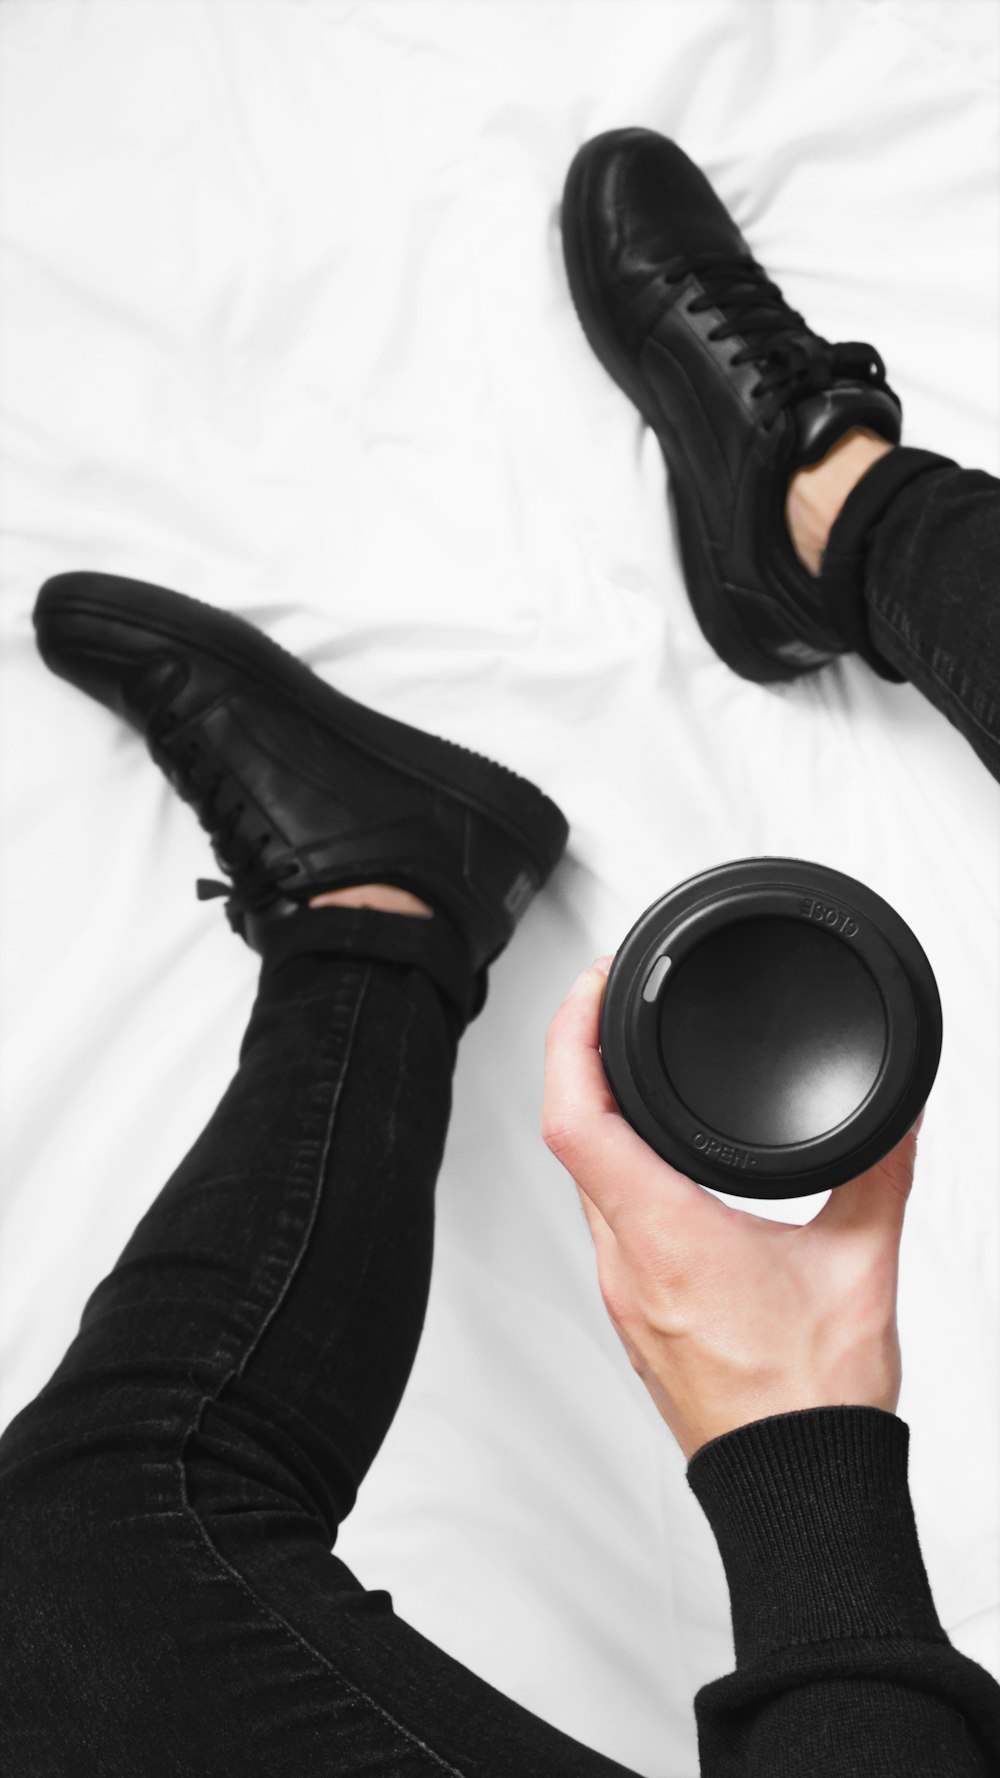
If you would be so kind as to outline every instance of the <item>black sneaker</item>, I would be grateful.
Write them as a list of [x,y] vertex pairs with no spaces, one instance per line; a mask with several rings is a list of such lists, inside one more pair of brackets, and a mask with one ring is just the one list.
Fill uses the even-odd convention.
[[210,835],[215,858],[232,883],[198,880],[199,896],[227,895],[226,912],[233,930],[260,951],[269,926],[323,891],[366,881],[386,881],[415,893],[450,918],[468,944],[473,971],[482,972],[506,947],[518,922],[564,852],[569,830],[561,810],[533,784],[480,754],[387,717],[343,695],[248,622],[189,597],[147,583],[99,573],[60,574],[43,585],[33,613],[39,651],[49,668],[110,708],[143,734],[153,758]]
[[600,360],[656,432],[666,460],[687,587],[699,626],[722,659],[739,674],[756,682],[793,678],[856,646],[836,625],[835,609],[794,553],[783,517],[787,487],[793,470],[819,460],[849,427],[867,426],[894,444],[900,439],[901,402],[885,381],[885,366],[872,346],[860,343],[832,344],[813,332],[770,280],[704,175],[676,144],[649,130],[632,128],[605,132],[583,145],[569,168],[562,201],[562,239],[571,294],[585,333]]

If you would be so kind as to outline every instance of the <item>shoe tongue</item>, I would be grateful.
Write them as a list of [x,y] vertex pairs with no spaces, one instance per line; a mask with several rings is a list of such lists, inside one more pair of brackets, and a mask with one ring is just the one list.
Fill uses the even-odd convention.
[[901,431],[900,410],[887,391],[861,382],[844,381],[806,395],[791,409],[794,428],[793,462],[795,467],[800,468],[819,461],[845,432],[856,426],[868,427],[893,444],[898,444]]

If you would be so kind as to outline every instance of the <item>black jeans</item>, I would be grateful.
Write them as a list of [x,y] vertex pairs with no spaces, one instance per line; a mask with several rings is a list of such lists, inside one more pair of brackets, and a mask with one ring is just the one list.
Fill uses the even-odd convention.
[[822,564],[822,579],[847,619],[854,645],[886,679],[912,682],[960,731],[995,778],[1000,778],[1000,482],[984,471],[960,469],[953,461],[924,450],[900,447],[881,458],[854,488],[832,530]]
[[[235,1076],[218,1109],[87,1304],[79,1333],[51,1380],[0,1439],[4,1594],[0,1625],[1,1753],[17,1778],[305,1778],[448,1773],[468,1778],[607,1778],[625,1772],[504,1697],[399,1619],[386,1591],[367,1591],[330,1550],[399,1404],[421,1333],[431,1269],[435,1182],[448,1124],[457,1040],[481,1003],[462,942],[445,921],[331,907],[298,914],[273,934]],[[890,662],[903,663],[996,771],[999,617],[991,570],[1000,518],[1000,484],[938,464],[897,490],[873,531],[859,493],[837,539],[840,567],[863,546],[871,634]],[[886,489],[866,477],[868,501]]]
[[159,1778],[461,1773],[609,1778],[623,1769],[583,1748],[491,1688],[396,1617],[386,1591],[367,1591],[330,1550],[397,1409],[418,1346],[431,1272],[435,1182],[448,1125],[456,1047],[473,995],[464,946],[446,923],[368,910],[307,909],[280,928],[266,957],[237,1072],[217,1111],[86,1305],[80,1331],[52,1379],[0,1440],[5,1580],[0,1689],[13,1706],[6,1769],[20,1778]]

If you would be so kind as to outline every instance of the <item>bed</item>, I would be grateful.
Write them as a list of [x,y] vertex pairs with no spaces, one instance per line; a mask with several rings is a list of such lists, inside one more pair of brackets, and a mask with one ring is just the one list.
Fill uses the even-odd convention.
[[[749,685],[714,658],[687,605],[655,441],[590,352],[570,305],[557,233],[560,184],[578,143],[605,127],[641,123],[673,136],[701,163],[789,299],[828,337],[874,341],[905,404],[906,439],[998,473],[998,15],[988,0],[672,0],[659,4],[336,4],[303,0],[7,0],[3,10],[3,834],[2,1423],[44,1383],[75,1331],[82,1305],[227,1085],[254,991],[254,960],[192,886],[211,864],[203,834],[125,727],[43,670],[29,617],[40,581],[64,569],[95,568],[170,585],[248,616],[349,695],[499,759],[546,788],[572,823],[568,853],[493,971],[487,1007],[463,1039],[440,1189],[435,1269],[425,1334],[405,1400],[337,1547],[424,1634],[549,1721],[652,1778],[695,1778],[694,1690],[733,1664],[723,1569],[677,1448],[631,1369],[601,1306],[587,1231],[572,1184],[539,1138],[545,1028],[573,978],[673,883],[723,860],[768,853],[813,858],[862,878],[903,912],[931,957],[943,998],[946,1037],[904,1235],[899,1310],[916,1518],[938,1608],[952,1641],[1000,1677],[1000,791],[967,746],[912,688],[880,681],[856,658],[780,687]],[[775,1209],[807,1217],[817,1199]]]

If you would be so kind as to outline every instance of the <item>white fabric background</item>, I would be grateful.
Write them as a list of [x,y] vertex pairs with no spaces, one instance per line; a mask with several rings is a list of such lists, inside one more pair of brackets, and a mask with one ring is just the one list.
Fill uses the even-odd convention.
[[463,1042],[441,1189],[436,1266],[426,1333],[405,1402],[339,1546],[368,1585],[389,1587],[401,1616],[544,1717],[651,1776],[696,1773],[692,1692],[732,1664],[720,1560],[675,1448],[605,1321],[576,1194],[539,1138],[544,1031],[572,978],[674,882],[722,860],[770,852],[816,858],[859,876],[898,906],[928,949],[941,986],[946,1036],[903,1245],[901,1320],[917,1520],[939,1610],[956,1644],[1000,1674],[1000,1461],[998,1455],[1000,792],[963,742],[911,689],[883,684],[855,660],[780,689],[745,684],[714,658],[690,614],[665,513],[663,468],[653,440],[587,348],[567,297],[556,222],[562,179],[576,145],[603,127],[640,122],[674,136],[703,165],[771,272],[822,333],[876,342],[906,406],[906,439],[998,471],[997,11],[988,0],[697,0],[697,4],[344,4],[207,0],[8,0],[3,8],[4,486],[4,944],[3,1419],[38,1390],[73,1335],[83,1303],[226,1086],[254,989],[254,961],[192,885],[211,862],[199,828],[150,765],[139,738],[41,668],[28,621],[36,588],[49,573],[85,566],[155,580],[244,613],[352,696],[492,755],[546,787],[572,821],[570,852],[494,971],[488,1005]]

